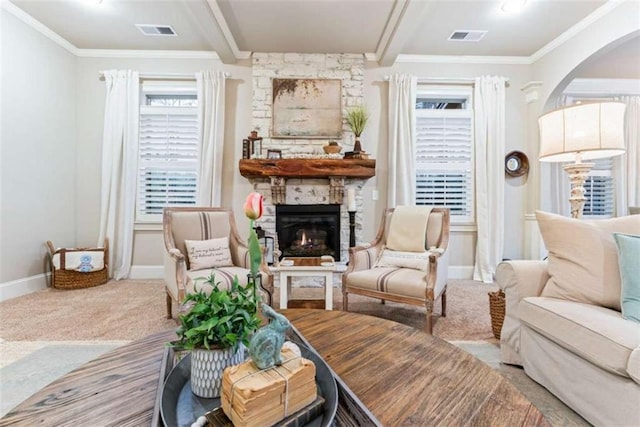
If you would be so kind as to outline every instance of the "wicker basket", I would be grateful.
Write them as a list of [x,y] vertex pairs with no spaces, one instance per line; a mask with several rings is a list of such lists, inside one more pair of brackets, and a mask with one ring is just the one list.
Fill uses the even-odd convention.
[[491,319],[491,323],[493,334],[496,339],[500,339],[501,331],[505,315],[505,294],[501,290],[494,292],[489,292],[489,302]]
[[[49,249],[50,261],[52,273],[52,287],[59,289],[76,289],[92,287],[106,283],[108,280],[108,240],[105,238],[104,248],[85,248],[71,249],[65,248],[55,249],[51,241],[47,241],[47,245]],[[83,272],[72,270],[68,270],[64,269],[64,258],[66,253],[79,251],[104,251],[104,267],[100,270],[88,272]],[[61,261],[61,268],[55,268],[53,261],[54,254],[59,254]]]

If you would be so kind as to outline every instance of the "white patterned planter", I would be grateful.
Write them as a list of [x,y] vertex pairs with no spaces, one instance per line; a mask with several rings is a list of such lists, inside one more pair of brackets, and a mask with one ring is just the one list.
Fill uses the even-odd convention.
[[191,353],[191,389],[194,394],[200,397],[207,398],[212,398],[219,397],[222,390],[222,375],[225,368],[232,365],[240,364],[244,359],[244,346],[241,344],[235,352],[234,348],[224,349],[214,349],[210,350],[202,349],[194,349]]

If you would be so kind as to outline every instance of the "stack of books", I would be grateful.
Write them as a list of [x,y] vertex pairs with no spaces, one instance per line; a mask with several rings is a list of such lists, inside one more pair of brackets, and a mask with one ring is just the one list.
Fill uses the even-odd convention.
[[251,360],[224,370],[221,400],[223,411],[232,422],[235,427],[247,427],[273,425],[308,406],[317,401],[317,388],[315,378],[316,369],[313,362],[298,356],[289,349],[285,348],[281,353],[284,364],[264,370],[258,369]]

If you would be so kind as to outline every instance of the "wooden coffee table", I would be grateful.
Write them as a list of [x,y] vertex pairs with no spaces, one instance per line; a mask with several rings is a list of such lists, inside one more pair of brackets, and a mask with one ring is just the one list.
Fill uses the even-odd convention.
[[[543,426],[549,425],[539,411],[512,385],[499,374],[469,354],[446,342],[410,327],[382,319],[348,312],[300,309],[282,311],[349,387],[385,426],[401,425],[422,426],[444,425]],[[158,387],[164,343],[175,338],[173,330],[148,337],[107,353],[53,382],[25,401],[0,420],[0,426],[135,426],[150,425]]]

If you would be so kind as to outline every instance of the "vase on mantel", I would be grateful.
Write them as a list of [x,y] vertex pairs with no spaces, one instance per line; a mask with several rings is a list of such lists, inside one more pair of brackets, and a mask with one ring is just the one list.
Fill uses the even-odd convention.
[[361,143],[358,135],[355,140],[355,142],[353,150],[354,153],[358,153],[362,152]]

